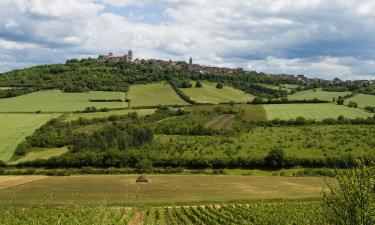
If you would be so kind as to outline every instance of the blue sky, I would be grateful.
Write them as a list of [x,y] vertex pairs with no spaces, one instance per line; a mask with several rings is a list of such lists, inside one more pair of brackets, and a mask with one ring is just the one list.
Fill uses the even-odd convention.
[[370,0],[239,0],[233,1],[219,0],[44,0],[0,0],[0,72],[40,64],[61,63],[70,58],[95,57],[100,54],[111,52],[124,55],[128,49],[133,49],[135,57],[186,60],[191,56],[196,63],[219,66],[237,67],[271,73],[305,74],[309,76],[330,79],[337,77],[345,79],[375,79],[375,2]]

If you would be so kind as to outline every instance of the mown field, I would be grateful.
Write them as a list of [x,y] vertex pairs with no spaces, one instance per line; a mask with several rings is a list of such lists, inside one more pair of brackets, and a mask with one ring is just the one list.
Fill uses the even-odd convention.
[[194,204],[253,200],[260,199],[273,199],[282,198],[289,199],[318,197],[325,185],[326,178],[310,177],[283,177],[263,176],[191,175],[146,175],[150,182],[141,184],[135,182],[137,175],[82,175],[80,176],[56,177],[39,177],[35,180],[30,180],[31,175],[19,178],[30,179],[26,183],[15,182],[7,177],[0,177],[0,186],[4,186],[8,181],[15,185],[0,189],[0,205],[7,205],[11,204],[20,205],[38,205],[43,198],[46,205],[69,205],[74,204],[83,205],[87,204],[98,205],[105,203],[111,205],[131,205],[135,204],[139,206],[150,205],[167,205]]
[[307,100],[311,100],[315,98],[318,98],[319,100],[332,101],[334,97],[336,99],[340,96],[344,96],[350,93],[351,92],[333,92],[323,91],[319,88],[315,89],[312,89],[298,92],[294,94],[289,95],[288,98],[288,99],[293,100],[302,100],[306,99]]
[[346,105],[351,101],[353,101],[357,103],[358,105],[358,107],[365,108],[367,106],[371,106],[375,107],[375,95],[361,94],[357,94],[353,97],[349,98],[345,100],[344,104],[346,104]]
[[131,100],[130,107],[147,106],[170,105],[189,105],[185,101],[181,99],[171,87],[168,83],[162,82],[157,83],[141,84],[131,85],[128,92],[127,98]]
[[156,109],[152,108],[153,109],[131,109],[115,110],[107,112],[103,112],[83,113],[75,113],[65,114],[64,117],[64,121],[69,121],[78,120],[79,118],[88,119],[100,118],[104,118],[108,117],[112,115],[120,116],[122,115],[126,115],[130,113],[136,112],[139,116],[145,116],[154,113]]
[[25,137],[30,135],[38,128],[51,119],[59,116],[59,114],[16,114],[0,113],[0,160],[7,161],[12,157],[16,147],[19,143],[23,141]]
[[361,117],[365,118],[374,116],[372,114],[364,111],[364,110],[356,108],[351,108],[344,106],[337,105],[329,103],[324,104],[273,104],[263,105],[266,112],[267,118],[268,120],[277,119],[285,120],[294,119],[300,116],[310,119],[321,120],[329,118],[333,118],[335,119],[341,115],[345,116],[347,118],[354,118]]
[[202,87],[200,88],[193,87],[189,88],[181,88],[182,92],[194,100],[200,103],[210,103],[212,104],[227,103],[231,101],[237,102],[239,103],[252,101],[254,97],[253,95],[249,94],[237,89],[233,88],[229,86],[225,86],[221,89],[216,88],[216,83],[209,82],[205,81],[206,82],[202,82]]
[[12,98],[0,99],[0,112],[34,112],[38,111],[47,112],[71,112],[80,110],[84,110],[86,107],[93,106],[97,108],[123,108],[127,107],[127,102],[89,102],[89,99],[120,99],[125,100],[125,92],[112,92],[94,91],[82,93],[64,93],[58,90],[51,90],[49,91],[41,91],[28,94]]
[[186,158],[215,159],[229,159],[233,157],[248,157],[261,158],[266,156],[270,149],[277,147],[283,149],[288,156],[292,156],[300,158],[313,158],[338,157],[350,154],[356,156],[371,155],[375,155],[375,141],[372,137],[375,131],[374,127],[370,125],[366,126],[337,125],[333,126],[316,125],[314,126],[304,126],[300,127],[290,126],[266,128],[260,127],[253,128],[250,132],[242,134],[238,136],[225,138],[221,136],[194,136],[172,135],[156,135],[156,141],[162,143],[160,147],[152,146],[149,151],[154,151],[158,158],[179,156]]

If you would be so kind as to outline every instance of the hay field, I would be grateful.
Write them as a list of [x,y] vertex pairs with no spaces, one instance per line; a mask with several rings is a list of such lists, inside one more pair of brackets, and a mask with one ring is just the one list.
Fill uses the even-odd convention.
[[328,118],[333,118],[335,119],[341,115],[345,116],[347,118],[353,118],[361,117],[365,118],[373,116],[372,114],[360,109],[351,108],[344,106],[337,105],[328,103],[326,104],[275,104],[263,105],[267,115],[267,120],[278,119],[285,120],[294,119],[300,116],[304,117],[308,119],[322,120]]
[[229,86],[225,86],[221,89],[216,88],[216,83],[204,81],[201,88],[192,87],[190,88],[180,88],[184,93],[192,99],[200,103],[209,103],[213,104],[226,103],[233,101],[239,103],[251,101],[253,100],[254,96]]
[[121,99],[125,100],[125,92],[114,92],[94,91],[82,93],[65,93],[58,90],[49,90],[47,91],[43,91],[35,92],[28,94],[16,97],[4,99],[0,99],[0,112],[35,112],[39,110],[43,112],[71,112],[80,110],[84,110],[86,107],[93,106],[97,108],[123,108],[127,107],[127,102],[89,102],[89,99]]
[[35,130],[51,119],[60,116],[60,114],[16,114],[0,113],[0,160],[7,161],[13,156],[16,146],[21,142],[28,136],[32,134]]
[[319,88],[315,89],[312,89],[298,92],[294,94],[289,95],[288,98],[288,99],[293,100],[302,100],[306,99],[307,100],[311,100],[315,98],[318,98],[319,100],[330,101],[332,101],[334,97],[335,98],[337,99],[340,96],[344,96],[348,94],[350,94],[350,92],[333,92],[323,91]]
[[156,83],[143,84],[131,85],[129,89],[127,98],[131,100],[130,107],[148,106],[169,105],[189,105],[184,100],[180,98],[168,83],[162,82]]
[[82,175],[80,176],[58,177],[51,177],[9,188],[0,191],[0,204],[5,205],[10,203],[26,205],[31,204],[39,204],[44,194],[53,195],[52,199],[46,201],[45,204],[64,205],[72,203],[79,204],[92,204],[96,205],[105,202],[108,204],[117,204],[132,205],[135,195],[136,197],[134,204],[139,205],[160,204],[165,205],[197,203],[208,202],[222,202],[257,199],[267,199],[284,198],[291,199],[300,198],[319,197],[320,192],[325,185],[325,178],[309,177],[283,177],[261,176],[230,176],[220,175],[216,176],[204,175],[146,175],[151,183],[141,184],[135,183],[137,175]]

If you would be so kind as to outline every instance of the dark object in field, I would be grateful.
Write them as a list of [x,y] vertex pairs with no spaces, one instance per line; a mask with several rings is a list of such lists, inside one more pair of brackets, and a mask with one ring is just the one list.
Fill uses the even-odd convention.
[[146,177],[142,175],[143,176],[139,176],[136,181],[138,183],[148,183],[149,182],[148,179],[144,178]]

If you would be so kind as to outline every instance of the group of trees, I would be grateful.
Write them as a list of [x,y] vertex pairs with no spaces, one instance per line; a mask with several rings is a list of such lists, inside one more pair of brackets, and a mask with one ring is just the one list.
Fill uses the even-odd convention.
[[0,90],[0,99],[3,98],[9,98],[18,96],[27,94],[33,92],[38,91],[38,89],[34,88],[9,88],[11,89]]

